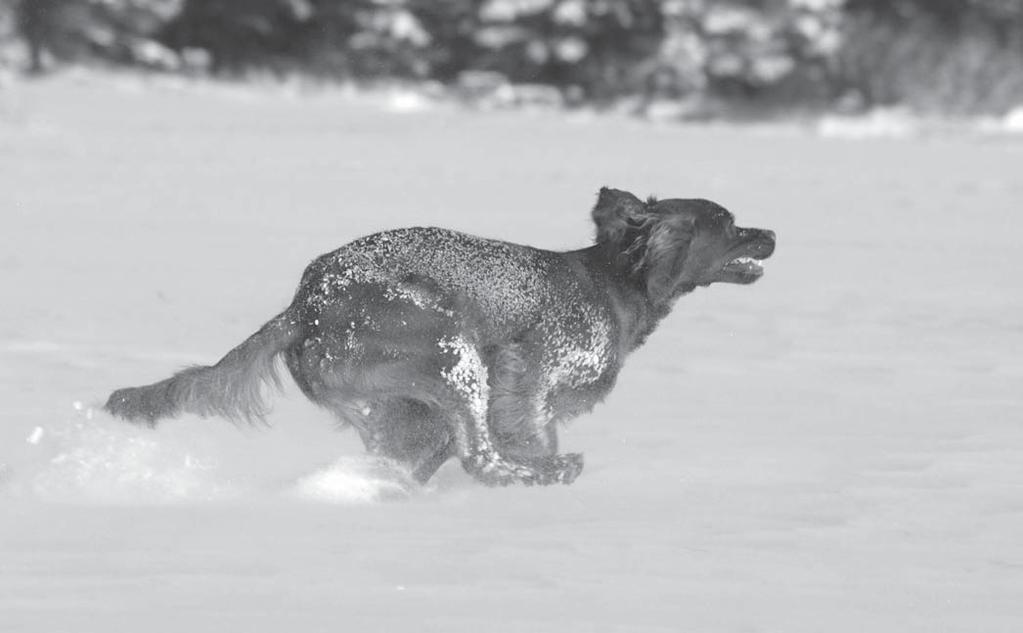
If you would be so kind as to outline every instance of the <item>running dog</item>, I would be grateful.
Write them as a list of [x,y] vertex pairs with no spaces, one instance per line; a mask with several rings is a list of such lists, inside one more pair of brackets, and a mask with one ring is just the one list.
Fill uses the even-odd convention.
[[552,252],[436,228],[411,228],[386,231],[361,238],[315,260],[307,267],[291,305],[213,366],[194,366],[152,385],[116,390],[104,406],[110,414],[152,426],[159,419],[184,413],[253,421],[266,415],[263,386],[280,385],[275,360],[281,355],[295,381],[306,396],[358,431],[369,452],[402,463],[419,482],[426,482],[450,457],[458,457],[467,472],[487,485],[571,483],[583,469],[582,454],[558,452],[557,424],[588,411],[611,391],[626,356],[642,344],[680,296],[715,282],[750,284],[764,273],[760,262],[775,251],[773,231],[735,227],[733,215],[715,203],[701,199],[641,200],[626,191],[602,188],[591,216],[596,225],[595,245],[576,251]]

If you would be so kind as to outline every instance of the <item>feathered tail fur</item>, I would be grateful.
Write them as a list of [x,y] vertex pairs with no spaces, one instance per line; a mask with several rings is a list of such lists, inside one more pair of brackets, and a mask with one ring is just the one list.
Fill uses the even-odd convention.
[[276,364],[276,357],[301,334],[289,308],[277,316],[212,366],[195,366],[187,368],[164,380],[147,386],[120,389],[112,393],[104,407],[110,413],[128,420],[154,425],[158,419],[189,412],[204,417],[214,415],[245,421],[261,420],[269,410],[263,394],[263,385],[281,386]]

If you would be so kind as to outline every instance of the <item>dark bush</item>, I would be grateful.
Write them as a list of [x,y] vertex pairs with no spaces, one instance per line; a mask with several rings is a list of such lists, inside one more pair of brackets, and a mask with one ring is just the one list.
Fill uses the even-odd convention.
[[465,59],[463,69],[499,71],[515,82],[551,84],[564,87],[575,86],[591,99],[602,100],[643,90],[643,64],[657,55],[665,34],[665,25],[660,2],[653,0],[564,0],[560,2],[485,2],[479,13],[479,27],[472,36],[479,52],[476,58]]
[[579,87],[592,97],[608,97],[637,90],[634,67],[657,54],[665,30],[658,0],[575,0],[519,2],[508,0],[449,0],[441,1],[409,0],[384,3],[371,0],[187,0],[180,14],[163,30],[163,40],[176,49],[195,47],[208,50],[217,71],[236,72],[252,66],[295,64],[321,72],[358,77],[427,77],[450,81],[466,70],[498,71],[513,81]]
[[880,2],[876,0],[853,0],[847,8],[844,23],[844,44],[832,60],[833,72],[831,81],[835,90],[858,95],[869,105],[906,105],[921,111],[960,113],[1002,112],[1023,102],[1023,3],[1003,0],[905,0],[899,2]]
[[647,104],[663,101],[741,104],[750,108],[799,106],[826,107],[837,100],[866,106],[904,104],[920,109],[953,112],[1000,112],[1023,102],[1023,3],[1019,0],[5,0],[16,3],[17,27],[31,52],[29,65],[38,70],[48,57],[58,61],[91,58],[165,69],[205,67],[218,74],[241,74],[253,69],[309,73],[331,78],[433,80],[466,88],[468,94],[507,84],[536,84],[530,97],[509,102],[560,102],[550,95],[553,89],[599,104],[637,95]]
[[151,39],[152,35],[178,11],[178,0],[15,0],[15,11],[17,27],[29,50],[29,66],[32,71],[42,71],[45,56],[50,56],[60,62],[86,58],[101,58],[119,62],[166,68],[175,66],[176,58]]

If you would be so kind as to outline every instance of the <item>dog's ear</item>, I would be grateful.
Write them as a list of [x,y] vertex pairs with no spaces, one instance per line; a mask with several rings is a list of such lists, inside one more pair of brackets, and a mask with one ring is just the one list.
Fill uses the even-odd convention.
[[644,203],[635,196],[628,192],[604,187],[599,192],[597,202],[592,212],[592,217],[597,229],[596,242],[601,243],[610,243],[619,244],[629,230],[634,228],[643,223],[646,207]]
[[646,246],[641,263],[642,268],[645,272],[647,295],[656,304],[670,303],[677,295],[683,282],[683,275],[690,244],[694,233],[692,224],[679,218],[666,218],[659,221],[653,226],[647,239]]

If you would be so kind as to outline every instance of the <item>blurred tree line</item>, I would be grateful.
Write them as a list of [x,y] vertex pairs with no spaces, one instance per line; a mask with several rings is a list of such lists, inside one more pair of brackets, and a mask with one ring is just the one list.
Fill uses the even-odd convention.
[[642,107],[656,103],[686,103],[698,110],[749,106],[862,108],[899,103],[923,110],[961,113],[1001,111],[1023,103],[1023,0],[7,0],[0,2],[0,33],[7,32],[7,51],[16,37],[28,52],[24,63],[34,71],[65,60],[97,59],[170,71],[237,75],[260,69],[282,74],[300,73],[355,80],[432,80],[483,92],[496,85],[543,87],[564,99],[603,104],[631,98]]

